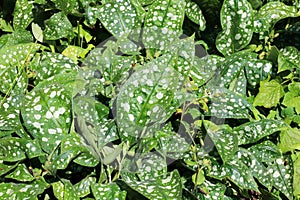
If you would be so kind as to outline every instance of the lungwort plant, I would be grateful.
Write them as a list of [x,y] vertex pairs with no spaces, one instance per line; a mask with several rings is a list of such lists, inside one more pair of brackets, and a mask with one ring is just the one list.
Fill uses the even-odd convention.
[[0,6],[0,199],[108,199],[152,199],[299,199],[300,195],[300,52],[300,3],[296,0],[267,1],[255,0],[140,0],[3,0]]

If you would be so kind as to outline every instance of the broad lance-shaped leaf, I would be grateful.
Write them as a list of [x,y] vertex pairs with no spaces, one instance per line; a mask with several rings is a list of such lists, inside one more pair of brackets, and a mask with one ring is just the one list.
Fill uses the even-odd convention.
[[283,88],[281,84],[275,80],[267,81],[269,80],[263,80],[265,81],[261,81],[260,84],[259,92],[255,98],[254,101],[253,105],[256,106],[262,106],[266,108],[269,108],[277,106],[277,105],[280,101],[280,98],[284,96],[284,92]]
[[30,131],[31,135],[39,141],[44,151],[48,153],[52,152],[55,147],[60,144],[61,140],[69,131],[71,120],[71,115],[70,111],[71,105],[70,92],[65,90],[62,86],[54,84],[42,89],[32,90],[25,98],[25,102],[21,112],[24,120],[24,124],[26,128]]
[[107,200],[116,199],[121,200],[125,200],[126,198],[126,191],[122,191],[116,183],[104,184],[96,183],[91,186],[92,192],[94,196],[96,199]]
[[254,32],[258,33],[268,31],[280,20],[283,19],[290,17],[296,17],[300,16],[300,14],[294,6],[288,6],[283,3],[278,1],[273,1],[275,2],[270,2],[266,3],[263,7],[259,9],[258,13],[254,15]]
[[204,191],[208,191],[208,193],[207,194],[203,194],[199,193],[198,199],[216,199],[216,198],[221,200],[222,199],[223,199],[225,194],[224,194],[226,190],[226,185],[224,184],[219,183],[213,184],[215,183],[210,182],[207,180],[205,180],[203,184],[200,186],[198,187]]
[[47,40],[56,40],[62,38],[68,38],[68,37],[72,38],[73,36],[73,28],[71,23],[67,17],[63,12],[58,12],[60,13],[56,13],[49,18],[51,19],[46,20],[45,23],[45,29],[43,33],[44,33],[44,38]]
[[208,128],[207,132],[209,136],[212,140],[213,141],[215,146],[217,149],[220,156],[224,163],[225,163],[229,160],[231,160],[233,156],[236,152],[238,148],[238,139],[237,137],[232,131],[224,129],[221,129],[217,131],[209,130]]
[[273,185],[285,195],[288,199],[292,199],[293,197],[293,189],[292,185],[293,181],[293,162],[292,160],[289,156],[285,158],[283,157],[278,159],[271,165],[269,162],[268,173],[272,178],[273,180]]
[[124,180],[127,185],[144,196],[149,199],[181,199],[182,197],[182,185],[180,177],[178,171],[172,171],[171,173],[167,173],[162,176],[156,178],[151,180],[139,181],[131,179]]
[[61,181],[57,182],[55,182],[51,184],[53,189],[54,194],[57,199],[71,199],[78,200],[80,199],[77,192],[76,193],[75,188],[70,181],[65,179],[61,179]]
[[29,158],[33,158],[38,156],[45,155],[44,154],[41,149],[36,140],[29,140],[21,138],[12,137],[8,137],[6,138],[1,138],[0,141],[0,146],[1,152],[0,156],[1,160],[11,162],[19,161],[24,159],[27,157]]
[[294,169],[294,174],[293,185],[294,195],[296,196],[298,195],[299,197],[300,193],[300,158],[298,157],[296,161],[295,161],[293,165]]
[[220,166],[217,164],[212,165],[211,171],[210,171],[208,175],[219,180],[221,180],[225,178],[227,178],[233,182],[239,187],[242,189],[247,189],[251,190],[258,191],[258,188],[256,183],[251,173],[249,173],[249,169],[241,160],[235,159],[231,161]]
[[288,70],[292,71],[294,69],[299,69],[300,63],[300,53],[297,48],[290,46],[289,46],[282,49],[280,51],[278,57],[278,73],[283,71]]
[[0,183],[0,199],[25,199],[29,197],[31,197],[33,199],[38,199],[37,197],[44,192],[44,190],[48,188],[49,186],[44,179],[40,178],[30,183]]
[[67,70],[73,71],[72,70],[77,71],[78,67],[72,60],[67,57],[66,57],[61,54],[43,51],[41,54],[37,54],[29,65],[30,71],[31,69],[34,74],[35,81],[34,79],[35,86],[36,85],[45,79],[46,79]]
[[129,134],[134,137],[137,138],[145,136],[147,137],[159,129],[161,124],[165,122],[171,115],[174,111],[175,107],[179,106],[174,100],[175,93],[183,86],[183,78],[177,71],[170,67],[170,63],[172,62],[172,55],[165,55],[147,64],[142,68],[134,73],[125,83],[120,90],[116,104],[116,115],[117,123],[122,133],[122,137],[127,137]]
[[144,24],[145,24],[143,36],[143,43],[147,49],[151,48],[163,50],[172,51],[172,50],[168,48],[171,43],[181,34],[182,30],[182,26],[184,18],[185,8],[185,0],[165,0],[163,1],[156,1],[150,6],[146,16]]
[[218,36],[216,40],[216,46],[219,51],[225,56],[227,56],[237,51],[242,49],[248,45],[252,38],[253,32],[253,18],[252,14],[253,12],[251,4],[246,0],[225,0],[222,7],[220,19],[223,30]]
[[89,193],[90,195],[90,190],[91,186],[96,184],[96,177],[93,177],[89,176],[83,179],[79,182],[74,185],[75,190],[77,193],[79,197],[84,197],[88,195]]
[[204,31],[206,27],[206,21],[203,15],[201,10],[198,5],[194,2],[190,0],[186,0],[186,4],[185,13],[188,18],[195,23],[199,25],[199,30]]
[[18,91],[24,92],[24,91],[27,87],[27,82],[28,82],[26,73],[24,69],[22,69],[23,65],[30,59],[39,48],[40,46],[36,44],[32,43],[25,43],[23,44],[19,44],[10,46],[6,46],[0,49],[0,58],[1,56],[0,63],[0,91],[6,94],[13,85],[14,81],[17,80],[15,87]]
[[239,141],[238,139],[239,145],[245,144],[254,143],[263,138],[276,132],[277,131],[281,130],[281,128],[285,127],[285,124],[281,121],[274,120],[268,119],[263,119],[258,121],[245,123],[233,129],[234,134],[238,135],[239,139]]
[[210,94],[209,95],[210,104],[209,102],[209,108],[207,113],[204,114],[207,116],[215,116],[219,118],[249,118],[249,111],[251,111],[251,104],[244,98],[231,91],[224,88],[210,88],[207,90]]
[[28,26],[33,20],[33,14],[32,10],[34,6],[33,5],[34,1],[22,0],[17,0],[15,6],[13,16],[14,16],[13,21],[14,29],[26,29]]
[[32,181],[35,179],[29,171],[25,164],[19,164],[15,170],[11,173],[5,176],[5,178],[8,178],[23,182]]
[[102,5],[99,11],[100,11],[99,18],[100,21],[104,26],[111,34],[117,38],[126,33],[130,33],[133,29],[140,28],[141,22],[141,18],[145,12],[139,3],[132,0],[121,0],[119,1],[110,1]]
[[281,157],[281,152],[277,146],[273,143],[270,141],[268,140],[261,143],[254,145],[247,149],[250,153],[251,154],[255,156],[259,162],[264,162],[269,163],[267,162],[272,162]]
[[252,59],[250,59],[245,68],[245,73],[247,80],[248,84],[253,87],[257,86],[260,82],[260,81],[265,80],[272,71],[272,63],[268,61],[264,60]]

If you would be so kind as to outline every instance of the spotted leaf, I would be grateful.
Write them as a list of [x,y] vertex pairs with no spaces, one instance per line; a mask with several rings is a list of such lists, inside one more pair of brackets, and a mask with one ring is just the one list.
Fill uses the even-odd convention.
[[38,179],[30,183],[0,183],[0,198],[5,199],[25,199],[29,197],[31,197],[33,199],[37,199],[37,196],[43,193],[45,189],[49,188],[48,187],[48,184],[42,179]]
[[254,145],[249,148],[248,149],[249,152],[256,157],[259,162],[272,162],[281,157],[281,153],[279,149],[275,144],[270,141],[264,141],[264,142]]
[[281,157],[283,158],[276,159],[276,160],[273,164],[268,167],[268,174],[272,177],[274,186],[284,194],[288,199],[292,199],[293,197],[293,189],[292,185],[293,181],[293,170],[292,159],[289,157],[285,157],[287,158]]
[[207,190],[207,194],[199,194],[199,199],[205,198],[206,199],[220,199],[224,198],[226,188],[224,184],[217,183],[217,184],[210,182],[206,180],[205,181],[201,186],[199,186],[202,190],[206,192]]
[[113,199],[124,200],[126,199],[126,191],[121,191],[117,184],[116,183],[104,184],[96,183],[91,186],[92,192],[95,198],[98,199],[109,200]]
[[19,164],[15,170],[11,173],[5,176],[5,178],[8,178],[23,182],[29,181],[33,181],[35,179],[29,171],[25,164]]
[[60,200],[67,199],[71,199],[78,200],[80,199],[75,190],[75,188],[69,180],[64,179],[63,178],[61,182],[55,182],[51,184],[52,186],[55,197]]
[[49,154],[57,145],[59,145],[63,136],[69,132],[70,125],[71,121],[70,104],[71,103],[69,90],[68,92],[62,87],[58,85],[52,85],[46,88],[34,90],[29,93],[25,98],[25,102],[21,112],[24,120],[24,124],[31,133],[33,137],[37,139],[40,143],[43,149]]
[[284,19],[290,17],[296,17],[300,16],[300,15],[297,10],[294,6],[288,6],[281,2],[273,1],[275,2],[269,2],[259,9],[258,13],[254,16],[254,32],[259,33],[268,32],[279,20]]
[[56,13],[49,18],[49,19],[45,21],[45,29],[43,33],[46,40],[56,40],[62,38],[72,38],[73,28],[71,23],[67,17],[63,12],[58,12],[60,13]]
[[100,21],[104,26],[111,34],[117,38],[118,38],[125,33],[129,33],[130,32],[134,29],[136,28],[140,28],[141,23],[140,19],[142,16],[144,11],[140,4],[139,6],[138,1],[128,0],[121,0],[119,1],[110,1],[102,5],[99,11],[101,13],[98,17]]
[[128,180],[124,180],[129,187],[138,192],[147,198],[152,199],[181,199],[182,195],[181,193],[182,187],[180,176],[177,170],[172,172],[164,175],[156,178],[157,179],[142,181]]
[[74,185],[75,191],[77,191],[77,193],[79,197],[84,197],[88,195],[89,193],[90,195],[90,189],[92,185],[96,184],[96,178],[94,177],[89,176],[83,179],[79,182]]
[[292,71],[294,69],[298,69],[300,64],[300,53],[297,48],[290,46],[281,49],[279,54],[278,57],[278,73],[283,71],[288,70]]
[[248,62],[245,68],[245,72],[248,84],[253,87],[259,85],[260,81],[261,81],[265,80],[272,71],[272,65],[269,61],[263,60],[259,60],[253,59],[249,62]]
[[68,14],[71,13],[77,13],[79,8],[79,6],[78,1],[71,0],[71,1],[55,0],[51,0],[54,4],[55,2],[55,6],[59,9],[63,11]]
[[254,143],[265,137],[274,133],[280,130],[285,126],[283,122],[275,120],[267,119],[262,119],[262,120],[251,122],[245,123],[233,129],[234,134],[238,135],[239,139],[239,145],[245,144]]
[[174,98],[175,92],[179,90],[182,86],[183,80],[182,76],[170,66],[171,59],[171,55],[165,55],[149,63],[139,70],[134,73],[125,83],[120,90],[117,100],[116,107],[116,114],[117,124],[123,133],[123,137],[127,137],[129,134],[134,137],[138,138],[152,134],[159,129],[160,125],[166,121],[174,111],[176,102],[174,102]]
[[185,0],[164,0],[162,1],[156,1],[152,4],[150,6],[146,16],[145,15],[145,20],[144,24],[145,24],[143,36],[143,42],[146,48],[150,48],[164,50],[168,50],[169,45],[173,43],[176,38],[180,35],[184,18],[185,8]]
[[229,90],[222,88],[209,88],[208,91],[210,93],[208,97],[209,97],[208,112],[205,113],[205,115],[210,116],[215,116],[221,118],[249,118],[249,111],[251,111],[251,105],[246,99],[235,93]]
[[203,15],[201,10],[198,5],[194,2],[190,0],[186,0],[186,4],[185,13],[188,18],[195,23],[199,25],[199,30],[204,31],[206,27],[206,21]]
[[34,1],[26,0],[17,0],[15,6],[14,12],[13,14],[14,16],[13,21],[14,29],[26,29],[28,26],[33,20],[33,14],[32,10],[34,6],[33,5]]
[[30,67],[29,67],[32,72],[35,79],[34,82],[36,85],[42,81],[46,79],[62,72],[66,72],[68,70],[75,70],[78,68],[75,62],[61,54],[43,51],[41,54],[37,54],[33,60],[30,64]]
[[229,160],[231,160],[233,156],[236,152],[238,148],[238,139],[236,135],[229,130],[224,129],[220,129],[216,131],[214,131],[210,129],[208,129],[207,132],[209,136],[212,140],[213,141],[216,148],[224,163],[225,163]]
[[216,46],[219,51],[225,56],[227,56],[237,51],[242,49],[247,46],[250,42],[252,38],[253,32],[253,12],[251,4],[246,0],[225,0],[222,7],[221,12],[221,18],[220,18],[223,31],[219,34],[216,40]]

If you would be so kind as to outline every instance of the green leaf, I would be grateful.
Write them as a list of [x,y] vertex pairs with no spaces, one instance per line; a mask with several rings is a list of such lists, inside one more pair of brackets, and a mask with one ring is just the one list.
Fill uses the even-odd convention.
[[29,197],[34,200],[39,199],[36,197],[44,192],[44,191],[48,186],[48,184],[42,179],[38,179],[30,183],[25,183],[27,184],[19,183],[0,183],[0,198],[5,199],[25,199]]
[[59,9],[63,11],[63,12],[67,14],[72,13],[78,13],[79,11],[79,6],[78,1],[72,0],[68,1],[58,0],[51,0],[51,1],[56,4],[54,5]]
[[247,80],[248,84],[252,86],[253,87],[257,86],[260,82],[261,81],[265,80],[272,71],[272,66],[271,62],[264,60],[253,60],[255,59],[251,60],[245,68]]
[[265,81],[261,81],[260,84],[259,92],[255,98],[254,101],[253,105],[256,106],[262,106],[266,108],[269,108],[277,106],[277,105],[280,101],[280,98],[283,97],[284,93],[284,91],[282,85],[275,80],[267,81],[269,80],[263,80]]
[[259,162],[272,162],[281,157],[281,153],[277,146],[273,143],[270,141],[264,141],[264,142],[254,145],[249,148],[248,149],[249,152],[257,158]]
[[5,176],[5,178],[8,178],[23,182],[29,181],[33,181],[35,179],[29,171],[25,164],[19,164],[15,170],[11,173]]
[[0,172],[0,176],[2,176],[10,171],[11,171],[16,168],[19,164],[19,162],[13,163],[15,162],[7,162],[3,163],[5,162],[1,159],[0,160],[0,170],[1,168]]
[[129,180],[124,180],[128,186],[129,186],[133,189],[146,197],[146,198],[151,199],[181,199],[182,197],[182,185],[180,177],[178,171],[174,171],[172,172],[164,175],[156,178],[157,179],[142,181],[138,181],[127,179]]
[[[78,67],[75,62],[72,61],[72,60],[65,56],[61,54],[43,51],[41,54],[36,54],[33,61],[30,64],[30,69],[32,72],[35,79],[34,81],[35,85],[37,85],[42,81],[52,76],[51,80],[53,83],[55,78],[57,81],[56,77],[52,77],[57,74],[64,73],[66,73],[67,69],[69,71],[75,70],[74,71],[78,69]],[[60,81],[58,82],[62,84],[66,82],[65,78],[61,79],[64,80],[65,81]]]
[[12,26],[8,22],[1,18],[0,19],[0,29],[5,32],[13,32],[14,31]]
[[270,2],[266,3],[263,7],[259,9],[258,13],[255,14],[254,19],[254,32],[258,33],[268,31],[270,31],[273,27],[279,20],[284,19],[290,17],[296,17],[300,16],[300,15],[297,10],[294,6],[288,6],[281,2],[275,1],[274,2]]
[[208,112],[204,115],[211,116],[215,116],[219,118],[249,118],[249,110],[251,110],[251,104],[244,98],[229,90],[222,88],[210,88],[206,91],[210,93],[209,96],[210,103]]
[[284,157],[277,159],[273,164],[268,167],[268,174],[270,174],[272,176],[273,180],[273,185],[285,195],[288,199],[292,199],[293,197],[293,190],[292,186],[293,176],[293,164],[291,159],[289,158],[291,157],[283,158]]
[[129,134],[134,137],[139,138],[145,136],[147,137],[159,129],[161,124],[167,120],[175,110],[175,104],[174,100],[175,92],[179,90],[182,86],[183,80],[179,73],[172,68],[170,68],[171,56],[167,55],[168,56],[163,56],[147,64],[141,69],[135,72],[126,82],[122,87],[118,95],[116,113],[117,111],[117,123],[122,133],[126,138]]
[[251,4],[246,0],[225,0],[222,7],[221,12],[221,16],[220,18],[223,31],[219,34],[216,40],[216,46],[219,51],[225,56],[227,56],[237,51],[242,49],[247,46],[250,42],[252,38],[253,30],[253,18],[252,14],[253,12]]
[[168,48],[181,33],[182,31],[182,27],[184,19],[185,9],[185,0],[165,0],[163,1],[156,1],[150,5],[146,16],[145,17],[143,38],[143,42],[146,48],[151,48],[164,50],[165,49],[170,51],[172,50]]
[[33,15],[32,10],[34,6],[33,5],[34,2],[33,1],[23,0],[17,0],[16,2],[14,11],[13,16],[14,16],[13,21],[14,28],[15,30],[20,29],[26,29],[28,26],[33,20]]
[[75,188],[69,180],[64,179],[63,178],[61,182],[55,182],[51,184],[52,186],[55,197],[59,200],[71,199],[78,200],[80,199],[75,190]]
[[32,32],[36,40],[40,42],[43,42],[43,32],[41,28],[38,24],[34,23],[32,23]]
[[91,186],[96,184],[96,178],[94,177],[88,176],[90,177],[87,177],[81,180],[81,181],[74,185],[75,192],[76,190],[79,197],[84,197],[88,195],[89,193],[90,195],[90,190]]
[[212,200],[217,198],[221,200],[223,197],[225,200],[224,195],[226,194],[224,194],[226,190],[226,186],[224,184],[218,183],[215,184],[206,180],[203,185],[203,186],[199,187],[204,191],[208,193],[204,195],[198,195],[201,197],[198,199],[207,199]]
[[296,149],[300,150],[300,137],[299,132],[300,130],[297,128],[288,128],[286,129],[281,131],[280,136],[280,142],[278,145],[279,149],[283,152],[293,151]]
[[289,91],[290,92],[285,93],[285,95],[282,104],[288,107],[294,107],[298,115],[299,113],[300,115],[300,83],[296,82],[288,85]]
[[25,127],[29,130],[32,136],[38,140],[42,147],[44,151],[48,153],[52,152],[55,147],[60,144],[61,140],[69,131],[71,120],[71,115],[70,110],[71,104],[70,95],[69,91],[66,91],[63,87],[54,84],[46,88],[33,90],[27,95],[26,94],[25,99],[24,106],[21,111],[24,122]]
[[296,68],[299,68],[300,62],[300,54],[297,48],[290,46],[289,46],[280,50],[280,52],[278,56],[278,73],[286,70],[290,70],[291,71]]
[[265,137],[274,133],[281,130],[285,125],[282,121],[273,120],[269,119],[262,119],[262,120],[251,122],[245,123],[241,125],[234,128],[233,129],[234,134],[238,135],[239,139],[238,138],[239,145],[245,144],[254,143]]
[[237,135],[230,130],[223,129],[215,130],[208,129],[207,132],[207,133],[214,143],[215,147],[216,147],[219,154],[224,163],[225,163],[229,160],[231,160],[233,156],[236,152],[238,148],[238,140]]
[[298,157],[296,161],[293,163],[294,171],[293,187],[294,192],[294,196],[299,196],[300,194],[300,158]]
[[167,173],[167,165],[166,160],[162,157],[153,153],[149,152],[146,156],[143,157],[139,168],[138,175],[141,181],[153,180],[160,176],[165,175],[163,174]]
[[60,12],[52,15],[51,18],[45,21],[45,29],[43,33],[44,35],[44,39],[47,40],[56,40],[62,38],[68,38],[74,36],[72,35],[73,31],[73,28],[71,23],[65,14],[61,12]]
[[206,27],[206,21],[203,15],[201,10],[198,5],[194,2],[190,0],[186,0],[186,2],[185,13],[188,18],[195,23],[199,25],[199,30],[204,31]]
[[130,33],[133,29],[140,28],[141,23],[140,19],[142,16],[144,11],[140,4],[139,6],[138,1],[128,0],[121,0],[119,1],[110,1],[106,3],[101,6],[99,12],[102,14],[98,16],[98,17],[100,21],[104,26],[111,34],[117,38],[126,33]]
[[117,184],[116,183],[104,184],[96,183],[91,186],[92,192],[94,196],[96,199],[107,200],[116,199],[121,200],[125,200],[126,198],[126,191],[121,191]]

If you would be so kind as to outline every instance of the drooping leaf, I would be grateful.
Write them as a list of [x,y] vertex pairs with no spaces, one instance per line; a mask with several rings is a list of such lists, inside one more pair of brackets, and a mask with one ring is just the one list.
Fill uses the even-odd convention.
[[81,181],[74,185],[75,191],[77,191],[78,196],[80,197],[84,197],[88,195],[89,193],[90,195],[90,189],[92,185],[96,184],[96,178],[94,177],[88,176],[90,177],[87,177],[81,180]]
[[266,108],[270,108],[276,106],[280,102],[280,98],[284,95],[284,91],[282,85],[275,80],[267,81],[269,80],[263,80],[265,81],[261,81],[260,84],[259,92],[255,98],[253,105],[256,106],[262,106]]
[[164,158],[151,152],[147,154],[149,155],[144,156],[141,162],[138,173],[139,178],[143,181],[152,180],[167,173],[167,164]]
[[57,0],[51,0],[54,4],[55,2],[55,6],[59,9],[63,11],[67,14],[71,13],[75,13],[79,12],[79,6],[78,1],[72,1],[74,0],[69,1]]
[[275,144],[270,141],[264,141],[264,142],[254,145],[247,149],[250,153],[256,157],[258,161],[263,162],[272,162],[281,157],[281,153],[279,149]]
[[216,46],[221,53],[225,56],[227,56],[237,51],[242,49],[248,45],[252,38],[253,30],[253,12],[251,4],[246,0],[225,0],[222,7],[221,11],[220,16],[221,23],[223,30],[218,36],[216,42]]
[[256,60],[252,59],[245,68],[246,76],[248,84],[252,86],[253,87],[257,86],[260,82],[261,81],[265,80],[272,71],[272,65],[269,61],[263,60]]

